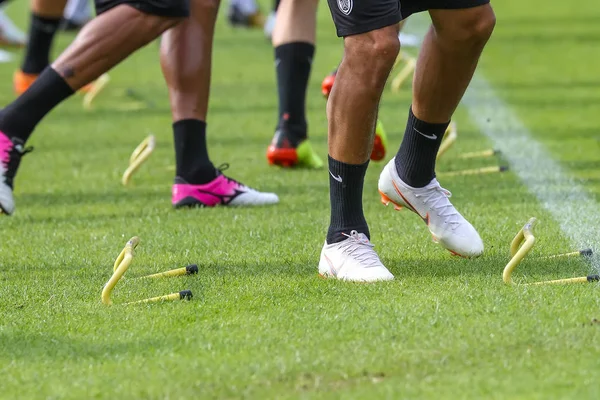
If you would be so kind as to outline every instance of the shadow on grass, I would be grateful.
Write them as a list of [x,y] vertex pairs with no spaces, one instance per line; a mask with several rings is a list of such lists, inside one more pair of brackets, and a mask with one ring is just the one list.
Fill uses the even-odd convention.
[[42,360],[49,360],[53,361],[60,360],[103,359],[108,355],[112,357],[119,356],[138,356],[144,353],[148,353],[149,349],[161,348],[164,344],[161,340],[134,338],[130,340],[122,340],[115,338],[111,338],[111,343],[97,343],[75,339],[71,337],[45,334],[20,333],[10,334],[0,334],[0,345],[3,349],[2,354],[5,359],[22,359],[35,361]]

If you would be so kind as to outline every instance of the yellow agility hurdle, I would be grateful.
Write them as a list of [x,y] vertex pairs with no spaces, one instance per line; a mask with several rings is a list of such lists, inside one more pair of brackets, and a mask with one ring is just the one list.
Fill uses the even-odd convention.
[[[136,236],[129,240],[115,261],[113,268],[113,274],[103,288],[101,295],[101,300],[104,305],[112,305],[111,295],[113,290],[130,266],[133,260],[135,247],[136,248],[141,240]],[[181,300],[186,299],[190,300],[194,296],[190,290],[184,290],[179,292],[122,304],[125,305],[164,301]],[[186,275],[199,272],[196,265],[190,265],[190,266],[157,274],[149,275],[141,278],[149,278],[166,277]]]
[[[510,251],[511,259],[505,267],[503,271],[503,281],[508,284],[512,284],[512,274],[517,267],[532,249],[536,241],[533,230],[537,222],[537,218],[531,218],[517,234],[511,242]],[[526,285],[567,284],[572,283],[584,283],[600,281],[600,275],[589,275],[589,276],[552,280],[529,283],[523,284]],[[579,256],[591,256],[594,252],[590,249],[586,249],[578,251],[544,257],[546,259]]]
[[393,69],[402,62],[404,62],[404,67],[400,70],[396,76],[392,81],[391,88],[392,92],[397,93],[400,89],[403,83],[410,77],[411,77],[416,67],[416,59],[402,51],[401,50],[394,64]]
[[130,157],[129,161],[129,165],[122,177],[122,184],[126,186],[130,183],[131,177],[139,168],[150,156],[154,150],[156,146],[156,141],[154,135],[149,135],[135,148]]
[[109,75],[105,73],[93,82],[91,88],[88,93],[86,93],[83,99],[83,108],[89,111],[92,107],[92,104],[94,100],[99,94],[108,84],[110,81]]

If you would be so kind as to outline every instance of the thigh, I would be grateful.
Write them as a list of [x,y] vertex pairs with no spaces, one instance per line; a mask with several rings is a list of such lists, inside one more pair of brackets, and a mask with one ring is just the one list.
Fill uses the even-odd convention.
[[328,4],[335,24],[338,36],[342,37],[364,33],[397,24],[402,18],[399,0],[328,0]]
[[189,0],[95,0],[96,11],[98,15],[120,5],[127,5],[136,9],[144,13],[164,17],[187,17],[189,14]]
[[423,11],[440,9],[445,10],[464,9],[476,7],[481,5],[488,4],[491,0],[401,0],[401,11],[403,18],[407,18],[409,15]]

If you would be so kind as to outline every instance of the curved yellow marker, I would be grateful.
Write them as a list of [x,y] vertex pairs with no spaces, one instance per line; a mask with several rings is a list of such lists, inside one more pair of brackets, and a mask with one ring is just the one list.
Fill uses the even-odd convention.
[[394,68],[404,60],[405,65],[399,72],[393,80],[391,86],[392,92],[397,93],[400,89],[403,83],[411,76],[414,71],[416,67],[416,58],[412,57],[401,51],[398,56],[394,64]]
[[102,290],[101,299],[103,304],[109,305],[113,304],[110,298],[112,291],[129,267],[133,259],[133,251],[139,243],[140,240],[137,236],[130,239],[115,261],[113,268],[113,274]]
[[150,156],[154,150],[156,145],[156,141],[154,135],[149,135],[135,148],[130,157],[129,165],[122,177],[122,184],[127,186],[130,181],[131,177],[139,168]]
[[[123,276],[133,261],[134,250],[141,240],[136,236],[129,240],[115,261],[113,268],[113,274],[102,290],[101,299],[102,303],[106,305],[112,305],[111,295],[114,288],[119,281]],[[190,290],[185,290],[177,293],[126,303],[123,305],[131,304],[148,303],[152,302],[190,299],[194,296]],[[149,278],[164,276],[178,276],[188,274],[197,273],[198,269],[197,265],[190,265],[190,266],[173,270],[158,274],[147,276]]]
[[92,103],[93,101],[103,89],[107,86],[110,81],[109,75],[105,73],[93,82],[90,91],[86,93],[83,99],[83,105],[84,109],[89,110],[92,108]]
[[446,130],[436,157],[436,161],[454,144],[457,139],[457,126],[455,122],[451,121]]
[[[504,269],[503,274],[503,281],[508,284],[514,283],[512,280],[512,273],[534,246],[536,240],[534,235],[533,230],[537,222],[537,218],[531,218],[517,234],[511,243],[510,251],[511,259]],[[589,275],[589,276],[552,280],[529,283],[523,285],[569,284],[570,283],[581,283],[596,282],[600,281],[600,275]],[[582,256],[591,256],[593,252],[590,248],[580,251],[545,257],[546,259],[559,257]]]

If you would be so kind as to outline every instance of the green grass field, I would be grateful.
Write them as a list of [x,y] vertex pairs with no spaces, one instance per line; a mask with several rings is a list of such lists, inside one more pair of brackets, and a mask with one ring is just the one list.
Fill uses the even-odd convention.
[[[519,282],[594,274],[595,267],[578,259],[534,261],[536,256],[574,250],[558,223],[514,173],[444,178],[440,182],[454,194],[453,203],[478,229],[486,245],[486,255],[473,261],[454,257],[433,243],[419,218],[406,211],[398,213],[380,204],[375,185],[383,164],[371,164],[365,185],[365,210],[377,251],[397,279],[383,284],[352,284],[317,278],[317,263],[329,219],[327,171],[292,171],[269,168],[264,155],[274,129],[277,107],[272,50],[260,32],[230,29],[221,13],[216,41],[209,129],[210,152],[215,164],[230,163],[229,175],[247,184],[280,194],[281,204],[263,208],[172,210],[170,204],[173,157],[169,103],[160,71],[156,43],[148,46],[111,72],[112,81],[90,112],[83,112],[79,95],[62,105],[42,123],[31,141],[36,150],[25,158],[16,181],[16,215],[0,220],[0,399],[60,399],[299,398],[598,399],[600,293],[597,285],[511,287],[502,283],[501,272],[508,259],[509,242],[531,215],[540,218],[538,245],[516,274]],[[572,179],[580,179],[593,200],[600,201],[600,82],[596,67],[600,61],[600,13],[595,0],[568,3],[497,0],[498,25],[478,70]],[[112,272],[112,264],[125,242],[136,234],[142,241],[128,275],[132,277],[195,263],[201,267],[199,275],[143,283],[126,278],[114,291],[115,304],[191,288],[195,295],[191,302],[174,302],[126,307],[101,305],[100,291]],[[338,64],[342,49],[324,2],[319,12],[319,41],[308,97],[310,132],[314,146],[326,156],[326,106],[319,89],[322,77]],[[461,107],[456,114],[460,139],[438,164],[438,172],[495,164],[494,159],[462,161],[455,155],[492,146]],[[400,95],[386,89],[380,114],[390,136],[391,157],[400,143],[411,95],[406,87]],[[119,180],[132,150],[151,131],[157,136],[159,148],[126,189]],[[11,81],[16,63],[0,65],[1,104],[12,100]],[[134,105],[124,94],[131,88],[153,104],[136,112],[122,109]],[[23,27],[27,21],[25,6],[14,4],[9,11]],[[56,51],[66,46],[73,37],[62,33]]]

